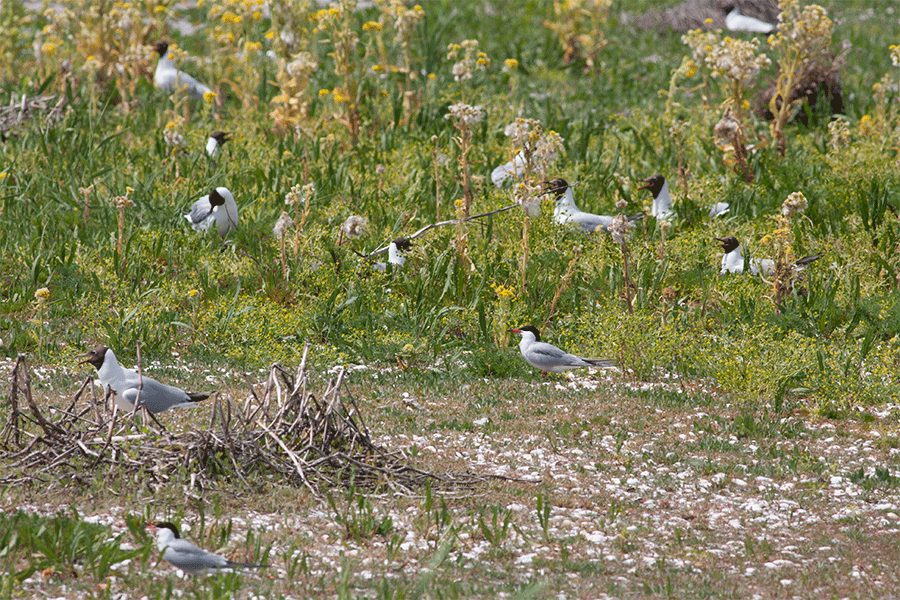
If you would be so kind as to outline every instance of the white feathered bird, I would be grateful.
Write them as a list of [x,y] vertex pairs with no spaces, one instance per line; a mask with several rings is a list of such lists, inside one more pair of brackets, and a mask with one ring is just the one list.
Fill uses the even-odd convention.
[[237,206],[231,193],[226,187],[217,187],[206,196],[202,197],[193,204],[190,212],[184,216],[196,231],[206,231],[215,224],[219,236],[223,237],[237,227],[239,219]]
[[[648,189],[653,196],[653,203],[651,212],[654,217],[660,220],[666,220],[670,218],[675,214],[672,209],[671,198],[666,178],[661,175],[655,175],[646,179],[641,180],[647,184],[638,189]],[[724,202],[718,202],[707,207],[707,214],[711,217],[715,217],[720,216],[728,212],[730,205]]]
[[[721,263],[720,274],[732,273],[741,275],[744,271],[744,259],[740,242],[733,236],[728,236],[724,238],[715,238],[721,245],[724,252]],[[749,265],[751,275],[755,276],[762,275],[770,277],[775,273],[775,261],[771,259],[766,259],[751,257]],[[811,263],[820,258],[822,254],[816,254],[799,259],[794,264],[794,270],[799,271],[804,269]]]
[[212,570],[229,571],[256,568],[265,568],[270,565],[234,562],[223,556],[207,551],[180,537],[177,527],[169,522],[159,522],[155,524],[147,524],[146,530],[157,535],[157,546],[164,560],[187,573],[194,573]]
[[179,407],[191,406],[209,397],[212,393],[189,393],[179,388],[163,384],[149,377],[140,375],[135,371],[121,366],[112,350],[105,346],[99,346],[78,357],[87,359],[79,364],[90,364],[96,368],[104,393],[108,387],[115,393],[115,402],[119,409],[125,411],[133,411],[138,398],[151,414],[155,414]]
[[556,346],[540,341],[540,334],[537,328],[529,325],[516,329],[510,329],[509,332],[521,334],[521,340],[519,346],[520,352],[524,359],[532,366],[545,372],[558,373],[574,368],[585,367],[592,367],[603,368],[616,366],[616,361],[607,359],[589,359],[565,352]]
[[178,69],[168,55],[169,42],[161,41],[154,44],[154,49],[160,56],[154,74],[154,84],[160,89],[170,93],[183,86],[187,88],[192,97],[202,97],[207,93],[212,93],[211,89],[188,74]]

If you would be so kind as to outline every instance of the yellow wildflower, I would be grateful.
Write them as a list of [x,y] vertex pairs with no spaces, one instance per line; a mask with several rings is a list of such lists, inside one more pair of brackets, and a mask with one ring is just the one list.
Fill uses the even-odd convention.
[[217,95],[215,92],[210,91],[204,93],[204,99],[207,104],[212,104],[215,99],[216,99]]

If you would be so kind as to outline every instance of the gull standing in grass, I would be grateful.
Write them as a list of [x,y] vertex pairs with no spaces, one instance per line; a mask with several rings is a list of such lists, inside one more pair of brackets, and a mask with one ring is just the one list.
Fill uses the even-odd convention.
[[[671,198],[667,182],[665,177],[661,175],[655,175],[646,179],[641,180],[647,184],[638,189],[648,189],[653,196],[652,216],[660,220],[666,220],[674,216],[671,205]],[[728,212],[730,204],[721,202],[713,204],[708,207],[708,216],[713,217],[720,216]]]
[[[575,204],[571,188],[563,178],[556,178],[546,183],[549,187],[539,195],[555,194],[555,204],[553,217],[555,222],[561,224],[576,224],[586,233],[596,232],[599,228],[607,232],[607,227],[615,217],[584,212]],[[631,221],[642,218],[642,215],[635,215],[627,218]]]
[[196,231],[208,231],[211,226],[215,224],[220,237],[224,237],[238,225],[238,210],[233,195],[226,187],[217,187],[206,196],[202,197],[193,204],[190,213],[184,216]]
[[540,341],[540,334],[538,329],[530,325],[517,329],[510,329],[509,332],[521,334],[521,340],[519,346],[523,358],[532,366],[545,372],[558,373],[574,368],[585,367],[592,367],[603,368],[616,366],[616,361],[607,359],[587,359],[568,353],[553,345]]
[[163,554],[163,559],[179,569],[187,573],[194,573],[215,570],[227,571],[255,568],[266,568],[270,565],[233,562],[223,556],[207,551],[180,537],[177,527],[170,522],[159,522],[155,524],[147,524],[146,530],[157,535],[157,547]]
[[[730,236],[723,238],[715,238],[720,244],[725,253],[722,258],[720,274],[732,273],[741,275],[744,271],[744,259],[741,245],[735,236]],[[750,273],[754,276],[762,275],[770,276],[774,275],[775,267],[775,261],[771,259],[750,258]],[[808,265],[821,257],[821,253],[799,259],[794,264],[794,271],[804,270]]]
[[133,370],[121,366],[112,350],[105,346],[99,346],[78,357],[87,359],[78,364],[90,364],[96,368],[104,393],[108,387],[115,393],[115,402],[119,409],[125,411],[133,411],[138,398],[151,414],[155,414],[179,407],[191,406],[209,397],[212,393],[189,393],[179,388],[163,384],[149,377],[140,375]]
[[160,56],[154,74],[154,84],[160,89],[170,93],[183,86],[188,88],[189,93],[194,97],[202,98],[205,94],[213,92],[210,88],[184,72],[177,69],[168,54],[169,42],[161,41],[154,44],[154,49]]
[[219,153],[224,144],[231,139],[231,134],[223,131],[214,131],[208,138],[206,146],[206,153],[211,158],[215,158]]

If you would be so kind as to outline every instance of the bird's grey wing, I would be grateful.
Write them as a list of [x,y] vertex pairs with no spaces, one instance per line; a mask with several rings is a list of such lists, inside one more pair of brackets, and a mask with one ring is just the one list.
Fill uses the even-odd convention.
[[190,75],[181,71],[177,71],[175,82],[176,85],[180,85],[187,86],[194,96],[202,96],[206,93],[212,91],[209,87],[200,82]]
[[206,569],[222,568],[228,566],[228,561],[224,557],[202,549],[191,543],[186,540],[179,539],[173,541],[165,550],[163,554],[163,558],[175,566],[185,571],[196,571]]
[[172,408],[193,404],[184,390],[163,384],[151,378],[144,376],[143,385],[139,395],[139,387],[131,387],[122,394],[123,398],[132,404],[136,403],[139,397],[142,404],[146,406],[147,410],[154,414],[163,412]]
[[607,227],[612,221],[613,217],[609,216],[605,216],[588,213],[579,213],[572,219],[578,223],[582,230],[588,233],[592,233],[601,229],[605,231]]
[[583,361],[577,356],[569,354],[554,346],[543,342],[536,342],[529,347],[529,357],[534,362],[545,366],[562,365],[584,365]]
[[209,200],[209,196],[203,196],[192,205],[190,213],[188,217],[192,224],[199,225],[210,216],[213,214],[213,208]]
[[795,265],[802,267],[806,266],[818,259],[823,255],[820,254],[814,254],[816,255],[811,255],[800,259],[796,261]]

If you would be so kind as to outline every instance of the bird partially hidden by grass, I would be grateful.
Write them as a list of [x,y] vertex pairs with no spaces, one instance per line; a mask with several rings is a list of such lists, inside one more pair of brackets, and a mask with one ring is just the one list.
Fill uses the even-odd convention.
[[529,325],[516,329],[510,329],[509,332],[521,334],[521,339],[519,347],[522,356],[530,365],[545,372],[558,373],[571,369],[585,367],[607,368],[616,366],[616,361],[608,359],[592,359],[580,357],[566,352],[551,344],[541,341],[539,330],[533,326]]
[[270,565],[233,562],[223,556],[207,551],[180,537],[177,527],[169,522],[159,522],[155,524],[147,524],[146,530],[157,535],[157,548],[163,553],[162,557],[169,563],[187,573],[195,573],[215,570],[224,572],[256,568],[266,568]]

